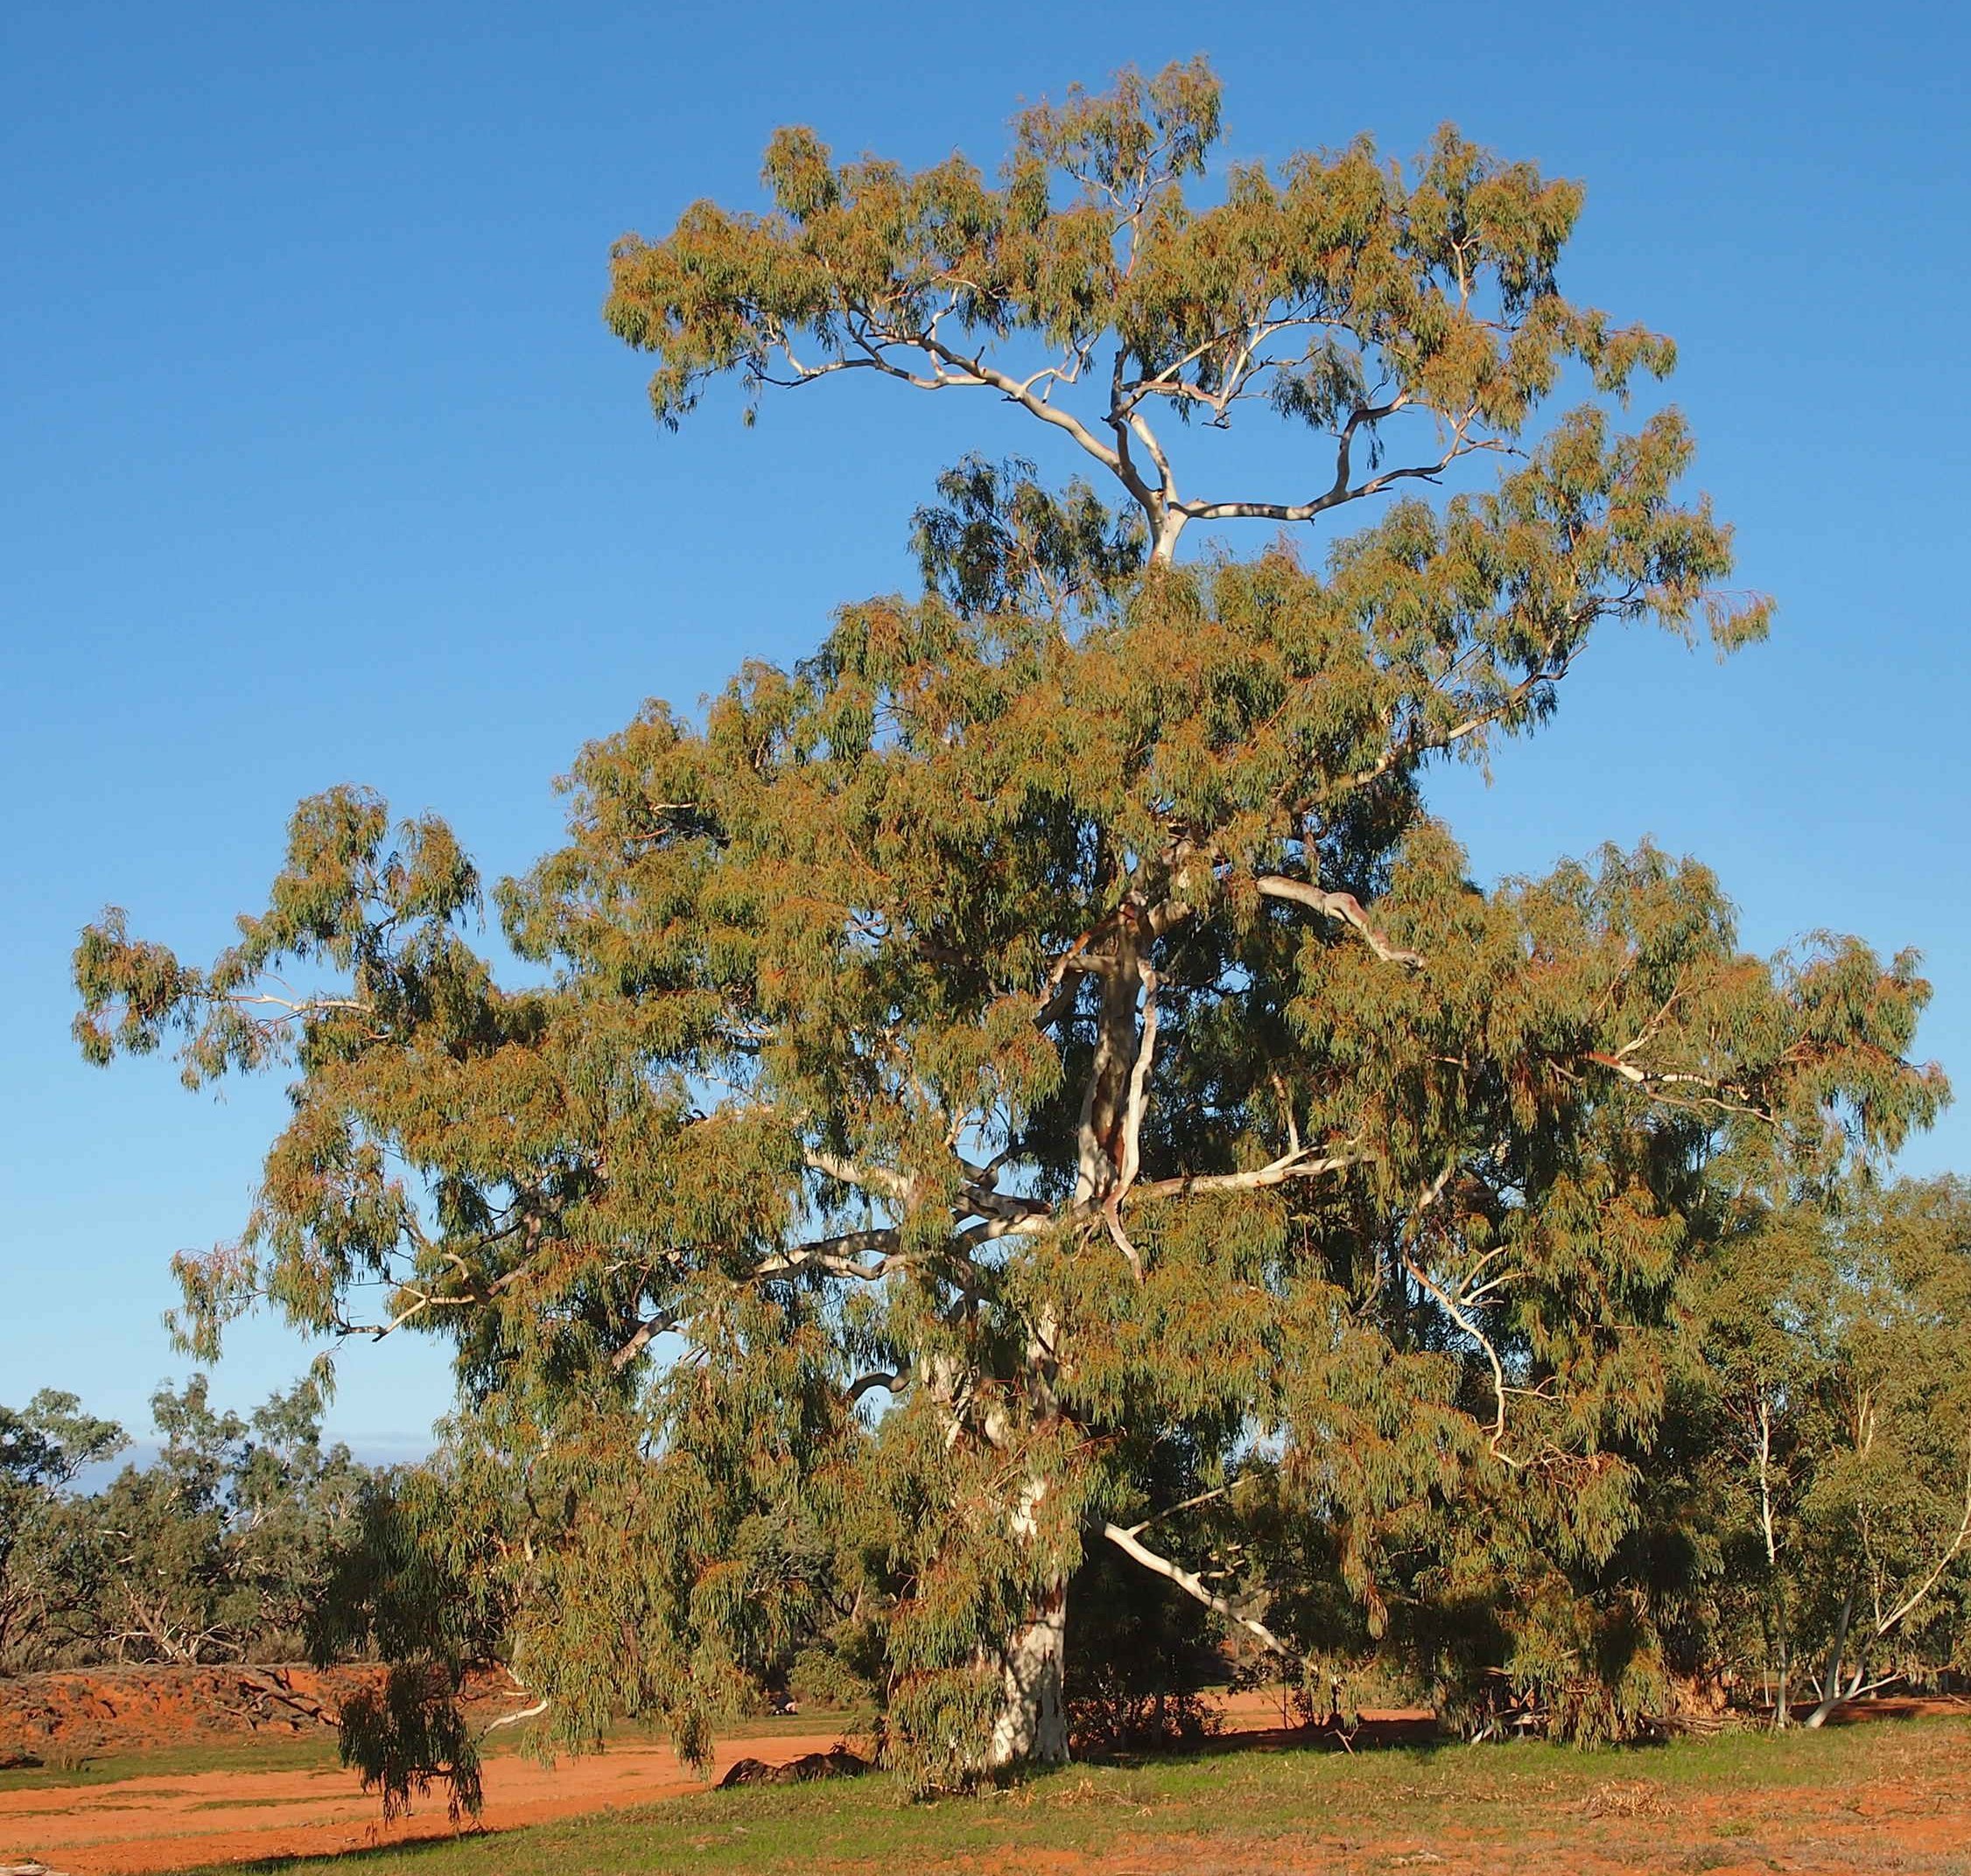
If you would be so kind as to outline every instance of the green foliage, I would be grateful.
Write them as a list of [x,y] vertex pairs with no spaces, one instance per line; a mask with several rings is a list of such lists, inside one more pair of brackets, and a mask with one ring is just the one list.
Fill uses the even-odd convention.
[[113,1457],[127,1442],[121,1427],[83,1413],[75,1395],[43,1389],[20,1411],[0,1406],[0,1672],[28,1662],[88,1606],[95,1581],[95,1562],[85,1526],[69,1501],[68,1489],[83,1469]]
[[206,1376],[195,1374],[181,1391],[165,1385],[153,1397],[151,1412],[162,1449],[148,1466],[128,1465],[95,1493],[75,1491],[77,1474],[128,1444],[121,1429],[81,1413],[74,1396],[45,1391],[20,1415],[0,1408],[0,1663],[11,1667],[111,1661],[193,1663],[218,1659],[291,1659],[319,1594],[332,1551],[348,1534],[359,1491],[374,1476],[341,1447],[320,1445],[321,1389],[310,1380],[274,1396],[248,1417],[211,1409]]
[[348,1524],[365,1473],[340,1445],[325,1452],[319,1435],[324,1403],[319,1385],[305,1379],[286,1395],[276,1394],[249,1417],[210,1409],[207,1377],[195,1374],[181,1393],[165,1386],[152,1397],[152,1417],[164,1445],[156,1464],[141,1470],[127,1466],[95,1503],[107,1578],[102,1624],[120,1658],[188,1662],[263,1653],[288,1654],[315,1599],[325,1558]]
[[1753,1214],[1703,1269],[1698,1288],[1711,1438],[1692,1473],[1709,1485],[1732,1568],[1716,1606],[1717,1651],[1776,1689],[1812,1685],[1820,1699],[1885,1678],[1920,1679],[1971,1664],[1971,1362],[1965,1333],[1971,1318],[1971,1191],[1949,1179],[1837,1191],[1827,1203]]
[[392,1662],[380,1687],[357,1690],[344,1704],[341,1714],[342,1762],[361,1766],[367,1784],[380,1790],[386,1821],[407,1812],[413,1798],[427,1792],[433,1782],[443,1782],[452,1820],[479,1812],[482,1800],[477,1746],[455,1704],[458,1685],[419,1662]]
[[342,1762],[361,1770],[367,1786],[379,1790],[386,1818],[401,1814],[435,1782],[444,1782],[453,1816],[477,1812],[480,1800],[479,1741],[466,1726],[457,1704],[468,1668],[502,1659],[511,1612],[500,1567],[503,1545],[516,1519],[511,1489],[445,1451],[427,1464],[364,1480],[351,1521],[339,1535],[306,1622],[307,1651],[321,1665],[354,1657],[382,1659],[388,1669],[382,1685],[360,1690],[342,1706],[338,1742]]
[[[1696,1557],[1652,1460],[1691,1368],[1685,1281],[1758,1208],[1829,1193],[1936,1113],[1944,1082],[1908,1059],[1927,984],[1846,938],[1771,961],[1746,955],[1711,874],[1646,846],[1482,891],[1422,794],[1433,763],[1488,760],[1547,720],[1581,649],[1612,621],[1739,643],[1764,630],[1764,604],[1729,595],[1729,535],[1682,486],[1693,445],[1673,411],[1623,432],[1600,400],[1534,425],[1569,360],[1602,395],[1671,362],[1668,344],[1568,305],[1554,277],[1579,193],[1443,135],[1406,183],[1366,149],[1227,175],[1217,206],[1182,201],[1217,134],[1216,82],[1191,66],[1025,115],[1000,190],[957,160],[917,177],[876,161],[839,167],[803,131],[774,143],[768,217],[696,207],[667,242],[620,246],[612,320],[658,358],[657,409],[673,419],[726,370],[766,383],[796,345],[834,368],[993,388],[1083,447],[1131,505],[967,458],[915,520],[925,592],[848,606],[795,669],[748,663],[696,721],[656,702],[576,760],[565,844],[491,895],[527,981],[508,990],[467,938],[478,876],[435,819],[392,830],[380,801],[344,788],[301,805],[268,905],[208,969],[187,965],[105,915],[78,948],[79,1036],[95,1060],[177,1040],[186,1079],[284,1066],[293,1102],[241,1239],[179,1264],[193,1348],[263,1300],[309,1332],[437,1334],[452,1348],[461,1397],[451,1472],[370,1505],[322,1634],[404,1664],[354,1748],[389,1795],[471,1767],[449,1694],[471,1660],[502,1658],[576,1748],[620,1711],[659,1718],[693,1758],[726,1713],[824,1652],[880,1693],[887,1752],[919,1791],[1065,1749],[1056,1721],[1076,1575],[1106,1544],[1242,1637],[1321,1667],[1392,1652],[1455,1707],[1532,1700],[1581,1737],[1628,1733],[1665,1694]],[[1336,483],[1311,502],[1217,504],[1181,499],[1149,412],[1229,416],[1249,396],[1336,433]],[[1316,562],[1284,540],[1252,559],[1174,557],[1189,520],[1308,521],[1484,452],[1499,459],[1491,487],[1392,502]],[[1449,453],[1358,479],[1352,458],[1401,413],[1434,415]],[[1000,348],[1057,348],[1035,377],[1007,378]],[[1107,379],[1109,407],[1083,424],[1070,394]]]
[[[860,370],[924,389],[995,390],[1074,443],[1122,485],[1165,559],[1188,522],[1245,518],[1298,522],[1476,453],[1506,453],[1572,362],[1603,392],[1620,392],[1637,371],[1663,375],[1674,361],[1669,340],[1566,302],[1556,287],[1558,262],[1582,205],[1580,186],[1492,157],[1446,125],[1407,176],[1361,137],[1343,150],[1225,168],[1209,207],[1186,198],[1220,136],[1219,85],[1202,60],[1021,112],[997,188],[961,156],[915,173],[873,157],[841,165],[806,128],[782,130],[766,151],[767,214],[695,203],[660,242],[627,234],[616,246],[606,318],[617,335],[657,359],[649,394],[657,417],[674,430],[718,378],[740,375],[750,423],[761,390]],[[1331,486],[1299,502],[1223,501],[1186,497],[1153,419],[1225,424],[1251,402],[1332,436],[1337,446]],[[1432,437],[1403,467],[1383,466],[1391,434],[1409,424]]]

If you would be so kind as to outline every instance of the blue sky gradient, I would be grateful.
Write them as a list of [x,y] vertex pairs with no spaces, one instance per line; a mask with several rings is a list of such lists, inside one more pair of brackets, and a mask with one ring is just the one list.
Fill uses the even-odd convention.
[[[778,6],[113,5],[15,0],[0,25],[0,157],[9,290],[0,299],[0,685],[9,914],[0,924],[7,1032],[0,1090],[0,1401],[60,1384],[139,1428],[155,1382],[186,1371],[161,1330],[171,1252],[236,1231],[283,1100],[273,1084],[187,1097],[164,1060],[89,1070],[70,1044],[67,957],[80,924],[115,901],[142,933],[206,956],[265,888],[295,800],[342,780],[451,817],[490,878],[525,866],[558,832],[553,776],[652,694],[691,704],[747,656],[797,657],[841,602],[908,584],[907,522],[937,468],[972,444],[1073,469],[988,402],[917,399],[854,380],[770,402],[750,433],[719,396],[674,438],[650,422],[640,360],[600,324],[608,243],[627,228],[659,235],[694,197],[754,204],[759,152],[773,125],[808,121],[838,148],[926,163],[958,147],[993,167],[1018,101],[1204,50],[1226,80],[1229,156],[1273,158],[1368,131],[1406,156],[1446,117],[1502,152],[1587,181],[1588,211],[1562,277],[1569,295],[1674,334],[1705,486],[1738,528],[1742,582],[1779,598],[1775,638],[1723,667],[1652,634],[1610,635],[1569,678],[1556,724],[1435,792],[1487,878],[1648,834],[1717,868],[1761,950],[1823,925],[1924,950],[1938,990],[1921,1050],[1971,1080],[1971,938],[1964,930],[1971,739],[1962,701],[1971,146],[1961,90],[1971,32],[1944,6],[1748,8],[1413,4],[1398,10],[1012,4],[871,29],[861,16]],[[419,1440],[449,1390],[433,1348],[349,1349],[332,1426],[372,1452]],[[244,1407],[298,1371],[307,1353],[275,1325],[238,1335],[214,1392]],[[1971,1119],[1959,1111],[1905,1157],[1911,1171],[1971,1166]]]

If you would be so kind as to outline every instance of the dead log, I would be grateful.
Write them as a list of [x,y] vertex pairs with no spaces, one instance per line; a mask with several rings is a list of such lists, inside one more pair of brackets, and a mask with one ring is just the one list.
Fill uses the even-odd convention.
[[807,1782],[827,1778],[860,1775],[872,1768],[870,1761],[840,1746],[829,1751],[811,1753],[776,1767],[751,1756],[736,1761],[719,1782],[718,1789],[761,1785],[775,1785]]

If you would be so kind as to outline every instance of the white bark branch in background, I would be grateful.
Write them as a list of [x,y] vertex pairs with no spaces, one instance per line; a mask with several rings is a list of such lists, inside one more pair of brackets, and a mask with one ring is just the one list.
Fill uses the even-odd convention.
[[1353,894],[1326,891],[1315,885],[1280,875],[1263,875],[1255,883],[1263,897],[1296,903],[1356,929],[1378,957],[1420,971],[1427,962],[1421,955],[1393,945],[1370,920],[1366,912]]
[[906,1205],[915,1194],[915,1182],[906,1175],[886,1168],[869,1168],[838,1156],[813,1149],[804,1149],[803,1157],[807,1166],[842,1184],[875,1192]]
[[521,1723],[546,1712],[551,1705],[551,1699],[544,1698],[530,1706],[492,1719],[482,1730],[481,1738],[497,1730]]
[[1319,1177],[1361,1164],[1370,1156],[1351,1148],[1315,1156],[1309,1148],[1300,1148],[1252,1171],[1224,1173],[1181,1175],[1138,1184],[1134,1189],[1135,1197],[1159,1198],[1182,1197],[1197,1194],[1263,1189],[1298,1179]]
[[1105,1537],[1140,1565],[1166,1578],[1197,1601],[1244,1628],[1275,1655],[1297,1662],[1301,1658],[1297,1651],[1274,1634],[1263,1621],[1242,1611],[1227,1598],[1211,1590],[1197,1575],[1143,1545],[1133,1530],[1107,1522],[1102,1526]]

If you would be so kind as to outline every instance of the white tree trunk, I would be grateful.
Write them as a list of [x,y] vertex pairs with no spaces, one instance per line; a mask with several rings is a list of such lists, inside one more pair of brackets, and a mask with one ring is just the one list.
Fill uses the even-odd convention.
[[1851,1588],[1844,1597],[1821,1685],[1821,1697],[1815,1709],[1804,1724],[1812,1730],[1822,1727],[1830,1715],[1849,1698],[1841,1690],[1841,1677],[1843,1656],[1852,1614],[1855,1591]]
[[1039,1609],[1015,1633],[1001,1653],[1002,1690],[989,1749],[989,1764],[995,1770],[1022,1763],[1065,1764],[1069,1758],[1063,1696],[1065,1656],[1066,1585],[1063,1582],[1049,1592]]

